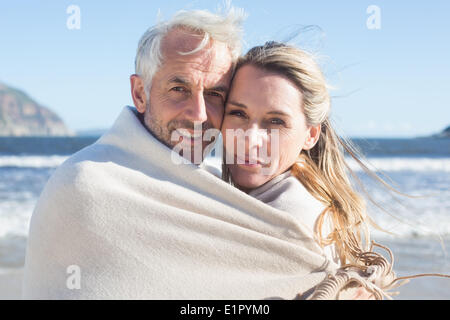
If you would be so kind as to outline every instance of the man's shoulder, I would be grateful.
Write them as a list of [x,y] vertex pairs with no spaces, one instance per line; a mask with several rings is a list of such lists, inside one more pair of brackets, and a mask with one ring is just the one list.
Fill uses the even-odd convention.
[[48,181],[47,186],[53,186],[59,188],[67,188],[69,187],[74,188],[85,182],[95,180],[97,175],[111,162],[111,155],[118,152],[112,146],[100,144],[94,144],[79,151],[71,156],[57,168]]
[[115,184],[110,181],[105,181],[105,172],[111,172],[103,167],[111,166],[111,162],[108,162],[106,152],[112,152],[108,146],[93,145],[80,151],[73,155],[57,168],[47,182],[40,196],[35,208],[33,215],[37,220],[43,219],[48,221],[56,217],[59,219],[72,219],[75,217],[82,219],[88,215],[93,205],[103,196],[105,186],[110,186]]
[[201,164],[199,167],[204,170],[212,174],[218,178],[220,179],[222,178],[221,159],[217,158],[206,158]]

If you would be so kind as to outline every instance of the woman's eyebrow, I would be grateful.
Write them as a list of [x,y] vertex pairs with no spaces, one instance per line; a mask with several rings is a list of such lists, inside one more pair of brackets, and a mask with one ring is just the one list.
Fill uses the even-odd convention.
[[285,116],[290,116],[290,114],[282,111],[271,111],[266,113],[269,114],[280,115]]
[[[274,110],[266,113],[267,114],[279,115],[284,116],[288,116],[286,117],[292,116],[289,113],[278,110]],[[247,106],[245,104],[237,102],[230,100],[228,103],[241,108],[246,109],[247,109]]]
[[247,106],[244,104],[240,103],[230,100],[229,99],[228,103],[241,108],[246,109],[247,109]]

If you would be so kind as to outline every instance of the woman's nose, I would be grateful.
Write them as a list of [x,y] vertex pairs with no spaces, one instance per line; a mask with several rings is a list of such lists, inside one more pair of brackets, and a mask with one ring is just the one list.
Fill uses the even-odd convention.
[[249,128],[247,133],[246,135],[248,143],[248,148],[251,149],[257,149],[262,148],[267,141],[267,133],[265,129],[259,128],[259,126],[255,125],[254,125]]

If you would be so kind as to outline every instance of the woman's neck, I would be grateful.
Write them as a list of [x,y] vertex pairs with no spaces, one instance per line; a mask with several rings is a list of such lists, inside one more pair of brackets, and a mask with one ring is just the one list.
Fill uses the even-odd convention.
[[[262,184],[258,186],[252,188],[244,187],[234,184],[234,186],[243,192],[247,193],[248,194],[253,191],[267,185],[272,182],[275,179],[278,177],[286,175],[286,177],[288,172],[289,174],[291,169],[289,167],[289,169],[275,176],[272,176],[269,180]],[[281,178],[284,179],[285,177]]]

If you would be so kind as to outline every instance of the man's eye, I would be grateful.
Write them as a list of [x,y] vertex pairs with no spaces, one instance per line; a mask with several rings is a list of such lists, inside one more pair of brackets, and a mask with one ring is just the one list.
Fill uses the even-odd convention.
[[214,97],[218,97],[223,98],[222,94],[221,94],[217,92],[208,92],[207,94]]
[[171,91],[180,92],[187,92],[187,90],[183,87],[178,87],[180,86],[171,88]]

